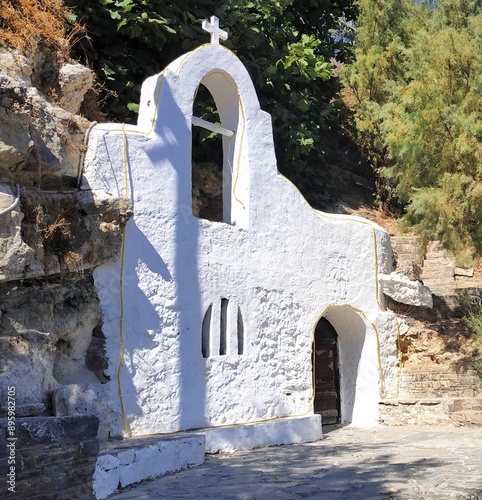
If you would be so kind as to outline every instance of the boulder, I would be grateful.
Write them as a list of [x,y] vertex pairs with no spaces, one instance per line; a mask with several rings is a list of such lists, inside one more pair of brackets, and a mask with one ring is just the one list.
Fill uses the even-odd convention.
[[59,77],[60,95],[60,102],[65,108],[53,104],[30,83],[28,60],[22,56],[17,56],[0,51],[0,182],[19,183],[23,186],[47,189],[55,189],[76,186],[79,168],[83,152],[84,135],[90,124],[88,120],[76,115],[85,93],[92,84],[92,78],[90,70],[78,64],[68,64],[61,68]]
[[5,184],[0,184],[0,281],[14,279],[23,276],[26,267],[30,265],[34,257],[34,250],[27,245],[22,239],[21,224],[23,218],[23,214],[17,201],[20,193],[14,193],[11,187]]
[[60,101],[62,108],[73,114],[77,114],[79,111],[86,92],[92,87],[93,81],[92,72],[87,68],[80,64],[72,64],[68,63],[63,65],[59,72],[59,83],[61,91],[60,97]]
[[387,296],[398,302],[409,305],[432,308],[433,306],[432,292],[429,288],[425,286],[419,281],[414,281],[403,275],[393,272],[390,274],[379,274],[378,277],[379,284],[383,293]]
[[0,168],[4,177],[4,171],[14,171],[25,165],[34,145],[29,131],[31,110],[31,105],[27,96],[27,87],[9,77],[0,70]]

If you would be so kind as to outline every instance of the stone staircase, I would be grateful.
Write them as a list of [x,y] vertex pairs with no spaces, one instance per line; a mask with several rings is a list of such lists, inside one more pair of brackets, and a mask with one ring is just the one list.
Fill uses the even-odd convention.
[[420,239],[418,236],[404,235],[399,236],[392,236],[391,241],[394,252],[396,256],[397,265],[396,266],[396,272],[406,275],[412,279],[420,279],[423,259],[420,249]]
[[430,288],[435,295],[442,296],[446,296],[456,294],[464,290],[482,287],[482,276],[473,274],[475,270],[458,268],[453,259],[441,246],[439,242],[432,242],[429,246],[423,264],[421,278],[426,285]]

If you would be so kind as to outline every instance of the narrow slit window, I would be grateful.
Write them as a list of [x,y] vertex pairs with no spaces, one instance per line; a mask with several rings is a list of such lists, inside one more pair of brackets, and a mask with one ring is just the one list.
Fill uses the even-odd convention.
[[202,324],[202,344],[201,349],[203,358],[208,358],[210,355],[210,337],[212,317],[212,303],[208,308],[204,316]]
[[237,317],[237,337],[238,351],[238,355],[242,355],[244,352],[244,328],[242,315],[241,310],[238,306]]
[[219,355],[226,355],[227,351],[228,326],[228,309],[229,303],[228,299],[222,298],[221,301],[220,327],[220,344]]
[[201,351],[203,358],[232,355],[242,355],[245,350],[245,341],[244,337],[245,333],[243,317],[241,312],[241,308],[226,298],[221,298],[219,302],[211,303],[207,309],[204,315],[201,327]]

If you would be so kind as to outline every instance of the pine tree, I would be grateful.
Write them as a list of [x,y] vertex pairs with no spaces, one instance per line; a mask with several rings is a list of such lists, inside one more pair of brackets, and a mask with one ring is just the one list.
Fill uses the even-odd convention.
[[[356,107],[358,129],[366,150],[372,148],[373,166],[381,178],[380,199],[387,199],[387,193],[405,208],[405,222],[419,232],[425,240],[438,239],[468,264],[468,255],[482,254],[482,232],[480,228],[482,217],[482,13],[480,2],[448,0],[426,3],[360,0],[360,17],[357,27],[356,60],[347,73],[346,83],[352,89],[362,88]],[[374,5],[381,10],[376,15],[388,21],[377,31]],[[394,16],[394,4],[400,4]]]

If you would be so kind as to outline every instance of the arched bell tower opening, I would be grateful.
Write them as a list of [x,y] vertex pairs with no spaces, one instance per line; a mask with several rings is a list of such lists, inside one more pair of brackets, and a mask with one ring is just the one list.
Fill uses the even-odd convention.
[[[248,147],[245,131],[245,114],[240,95],[234,82],[229,75],[219,70],[214,70],[206,75],[201,81],[197,89],[193,105],[192,127],[193,131],[192,151],[193,171],[192,175],[193,215],[211,220],[244,227],[248,227],[249,180]],[[207,210],[202,201],[202,197],[210,199],[210,206]],[[204,193],[198,188],[204,184]],[[212,193],[206,196],[206,190]],[[194,129],[201,128],[201,132]]]
[[368,322],[363,313],[348,306],[335,306],[328,309],[315,326],[314,343],[314,412],[322,414],[322,422],[326,424],[338,423],[369,426],[378,424],[378,403],[380,398],[379,383],[379,359],[375,327]]
[[[223,147],[222,136],[202,126],[193,126],[192,131],[192,169],[191,173],[192,181],[192,213],[197,217],[218,222],[224,222],[223,205]],[[212,95],[204,85],[200,84],[196,94],[193,106],[193,116],[198,117],[207,122],[220,125],[221,121]]]

